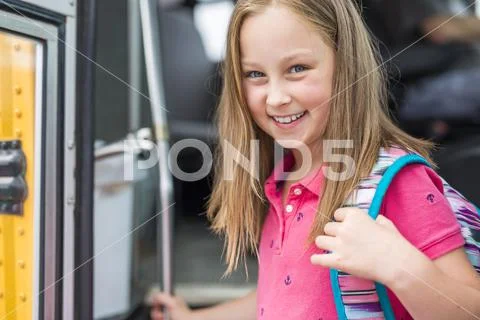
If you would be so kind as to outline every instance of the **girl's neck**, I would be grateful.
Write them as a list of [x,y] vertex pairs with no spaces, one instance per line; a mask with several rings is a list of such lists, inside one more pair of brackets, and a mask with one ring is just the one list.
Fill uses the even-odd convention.
[[310,147],[307,149],[311,152],[309,154],[303,155],[301,151],[297,149],[292,149],[292,152],[295,162],[294,166],[291,171],[295,171],[299,170],[304,162],[304,157],[311,156],[311,166],[308,168],[303,168],[307,172],[309,173],[321,167],[323,163],[323,149],[321,145],[318,147]]

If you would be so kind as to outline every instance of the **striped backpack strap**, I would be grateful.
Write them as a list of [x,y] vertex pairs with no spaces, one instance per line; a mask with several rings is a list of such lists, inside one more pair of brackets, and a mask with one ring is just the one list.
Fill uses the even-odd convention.
[[[379,283],[355,277],[349,274],[341,272],[337,270],[331,269],[330,272],[332,287],[338,316],[340,320],[355,319],[395,319],[390,303],[385,286]],[[408,154],[404,151],[396,148],[392,148],[388,150],[381,149],[378,160],[368,178],[363,179],[347,201],[345,206],[357,207],[361,209],[368,210],[369,215],[374,219],[378,216],[384,196],[392,180],[399,171],[406,166],[413,163],[419,163],[428,165],[428,162],[419,156],[412,154]]]

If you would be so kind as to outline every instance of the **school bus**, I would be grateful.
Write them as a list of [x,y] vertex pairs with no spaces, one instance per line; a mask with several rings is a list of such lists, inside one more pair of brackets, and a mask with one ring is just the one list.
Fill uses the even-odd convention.
[[[82,317],[89,312],[89,305],[85,304],[86,310],[73,310],[74,282],[78,293],[89,290],[89,265],[76,274],[72,273],[76,261],[82,260],[91,255],[88,242],[75,247],[75,233],[79,232],[91,238],[85,226],[90,216],[92,201],[91,192],[82,193],[93,186],[92,171],[93,162],[89,157],[92,153],[91,109],[91,69],[88,62],[78,61],[75,49],[88,56],[91,49],[89,42],[85,40],[92,26],[88,25],[92,2],[60,1],[0,1],[0,50],[1,72],[0,81],[1,99],[2,187],[3,191],[0,220],[0,318],[5,319],[50,319]],[[81,28],[85,35],[77,34],[77,28]]]

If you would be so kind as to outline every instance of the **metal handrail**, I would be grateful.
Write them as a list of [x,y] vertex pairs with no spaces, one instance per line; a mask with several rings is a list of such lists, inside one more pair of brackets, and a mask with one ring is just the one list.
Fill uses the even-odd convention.
[[[172,231],[173,227],[171,216],[173,201],[173,179],[168,167],[168,156],[169,142],[167,120],[165,107],[164,87],[162,78],[160,40],[158,20],[157,1],[153,0],[140,0],[140,13],[142,28],[142,36],[143,40],[147,75],[147,80],[150,98],[150,104],[155,127],[155,135],[157,144],[159,159],[159,167],[161,211],[161,227],[161,237],[157,237],[157,248],[162,248],[161,257],[159,254],[159,265],[162,265],[162,276],[163,292],[172,293]],[[165,311],[165,319],[169,318]]]
[[120,143],[115,143],[113,144],[101,147],[95,150],[95,161],[102,160],[109,157],[116,156],[122,154],[126,152],[125,149],[124,145]]
[[144,152],[151,152],[154,148],[152,141],[152,134],[150,128],[141,128],[135,132],[127,135],[126,139],[122,141],[118,141],[104,146],[97,147],[94,152],[95,154],[95,162],[106,158],[120,155],[129,152],[136,154],[140,154]]

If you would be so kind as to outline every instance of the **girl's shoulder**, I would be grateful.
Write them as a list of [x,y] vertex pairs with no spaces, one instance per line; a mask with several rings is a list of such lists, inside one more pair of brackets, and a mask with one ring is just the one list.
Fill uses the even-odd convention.
[[[441,198],[447,199],[443,196],[444,190],[444,181],[436,171],[427,165],[420,163],[412,163],[403,167],[395,175],[388,189],[387,194],[393,194],[400,197],[405,197],[406,195],[421,194],[426,194],[427,201],[432,202],[428,199],[432,199],[431,194],[438,195],[437,200]],[[415,154],[398,146],[392,146],[389,148],[380,148],[379,155],[372,172],[372,177],[375,176],[380,179],[377,175],[380,173],[383,175],[388,168],[393,165],[396,161],[405,156]]]
[[[436,171],[426,165],[420,164],[410,164],[398,172],[393,179],[388,189],[386,196],[391,195],[400,198],[410,197],[414,195],[425,195],[425,200],[430,204],[434,203],[444,197],[443,181]],[[438,195],[432,203],[432,195]]]
[[443,181],[439,175],[432,169],[422,164],[413,164],[404,168],[395,176],[388,189],[381,207],[381,213],[391,220],[406,239],[432,259],[436,258],[453,250],[463,245],[464,240],[461,234],[461,229],[450,204],[444,194]]

